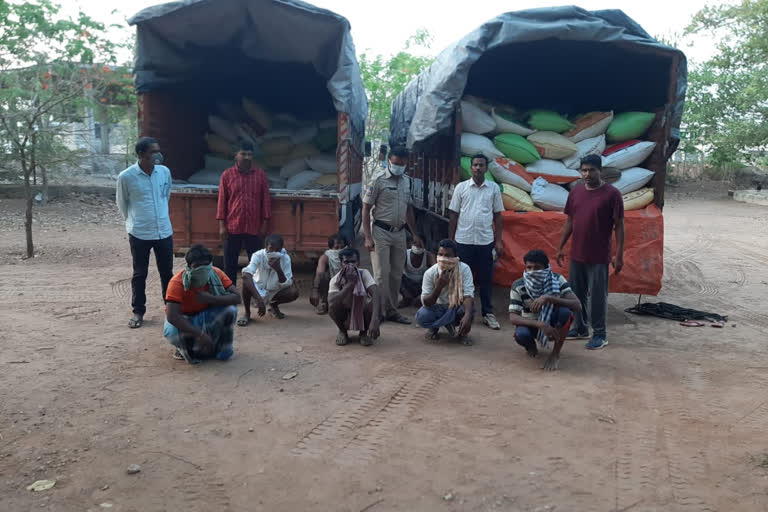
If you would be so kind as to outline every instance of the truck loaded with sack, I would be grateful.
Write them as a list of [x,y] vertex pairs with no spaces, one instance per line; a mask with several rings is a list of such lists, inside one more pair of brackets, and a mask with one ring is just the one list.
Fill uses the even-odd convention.
[[431,248],[448,233],[448,207],[456,183],[469,178],[469,156],[480,153],[489,158],[489,176],[500,186],[506,211],[503,215],[503,255],[497,263],[495,283],[508,286],[523,273],[522,254],[537,247],[554,257],[566,217],[562,212],[570,190],[580,179],[579,160],[589,154],[602,155],[604,180],[619,189],[624,197],[626,216],[625,266],[621,274],[611,279],[611,291],[655,295],[660,291],[663,271],[663,205],[667,161],[677,148],[686,88],[686,60],[683,53],[656,41],[620,10],[587,11],[576,7],[557,7],[505,13],[485,23],[439,54],[434,63],[408,84],[392,105],[390,143],[407,145],[411,150],[412,197],[418,212],[418,222]]
[[201,242],[219,254],[221,250],[216,215],[218,187],[223,171],[234,165],[233,155],[241,141],[254,146],[254,164],[266,171],[272,199],[272,230],[284,238],[287,250],[317,255],[327,248],[327,236],[340,231],[351,239],[360,226],[362,164],[367,103],[347,19],[331,12],[297,0],[190,0],[149,7],[128,20],[137,27],[135,82],[138,101],[139,135],[159,138],[165,162],[174,176],[170,207],[176,253],[181,254],[192,245]]

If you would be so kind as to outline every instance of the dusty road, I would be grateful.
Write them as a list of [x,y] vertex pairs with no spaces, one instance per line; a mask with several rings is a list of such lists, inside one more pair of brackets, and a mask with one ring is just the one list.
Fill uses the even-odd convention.
[[[305,299],[283,308],[289,319],[260,321],[237,331],[235,359],[192,367],[171,358],[171,351],[161,338],[162,313],[157,275],[151,274],[149,312],[143,329],[128,331],[130,260],[127,239],[110,205],[74,201],[50,204],[38,217],[39,258],[20,261],[23,240],[16,201],[0,201],[0,495],[1,511],[370,511],[698,511],[749,512],[768,510],[768,308],[764,302],[768,288],[768,208],[726,201],[684,198],[669,202],[666,211],[666,276],[661,300],[731,315],[731,324],[725,329],[682,327],[671,321],[632,317],[622,312],[636,297],[612,296],[608,349],[595,353],[584,350],[581,342],[568,342],[559,373],[546,374],[514,344],[508,323],[498,334],[475,323],[475,347],[423,343],[420,329],[385,324],[382,337],[373,348],[335,346],[331,321],[315,315]],[[56,479],[56,487],[43,493],[24,490],[37,479]],[[141,464],[141,473],[126,475],[129,464]],[[498,291],[497,308],[506,309],[503,290]],[[296,371],[299,376],[286,382],[281,376]]]

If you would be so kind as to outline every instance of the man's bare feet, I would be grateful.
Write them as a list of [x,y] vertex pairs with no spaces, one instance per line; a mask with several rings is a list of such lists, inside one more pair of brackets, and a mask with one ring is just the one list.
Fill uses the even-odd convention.
[[336,338],[336,344],[340,346],[346,345],[349,341],[349,339],[348,335],[346,331],[339,331]]
[[364,346],[369,346],[373,345],[373,340],[369,334],[365,331],[359,333],[359,340],[361,345]]
[[538,355],[538,350],[535,344],[531,347],[526,347],[526,351],[527,355],[531,358],[536,358]]
[[135,313],[128,322],[128,324],[129,328],[133,329],[142,327],[143,321],[143,315],[142,315]]
[[431,328],[433,329],[428,329],[424,336],[425,340],[430,341],[436,341],[440,339],[439,331],[440,330],[436,329]]
[[269,310],[272,315],[273,316],[278,319],[284,319],[286,315],[282,313],[276,303],[272,303],[270,306]]
[[546,371],[554,371],[558,370],[559,364],[559,355],[554,354],[550,354],[550,355],[543,364],[542,369]]

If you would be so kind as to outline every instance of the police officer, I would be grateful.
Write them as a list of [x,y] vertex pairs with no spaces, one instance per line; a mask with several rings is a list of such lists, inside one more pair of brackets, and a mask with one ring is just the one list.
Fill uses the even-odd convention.
[[[414,240],[422,243],[415,228],[415,217],[410,201],[410,178],[404,175],[409,154],[405,147],[399,146],[391,149],[386,173],[376,178],[364,195],[362,215],[366,249],[371,252],[371,257],[374,273],[382,298],[382,318],[388,320],[404,324],[411,324],[410,319],[397,312],[398,297],[405,261],[407,248],[405,227],[407,225],[413,235]],[[371,212],[373,206],[373,221],[371,221]]]

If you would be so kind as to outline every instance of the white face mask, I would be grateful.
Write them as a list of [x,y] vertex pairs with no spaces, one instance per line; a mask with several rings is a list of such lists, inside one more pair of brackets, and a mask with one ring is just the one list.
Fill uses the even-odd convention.
[[411,249],[411,252],[416,255],[421,255],[424,253],[425,249],[422,247],[420,247],[413,245]]
[[389,165],[389,169],[390,173],[394,176],[400,176],[405,173],[406,166],[402,165],[395,165],[391,163]]

